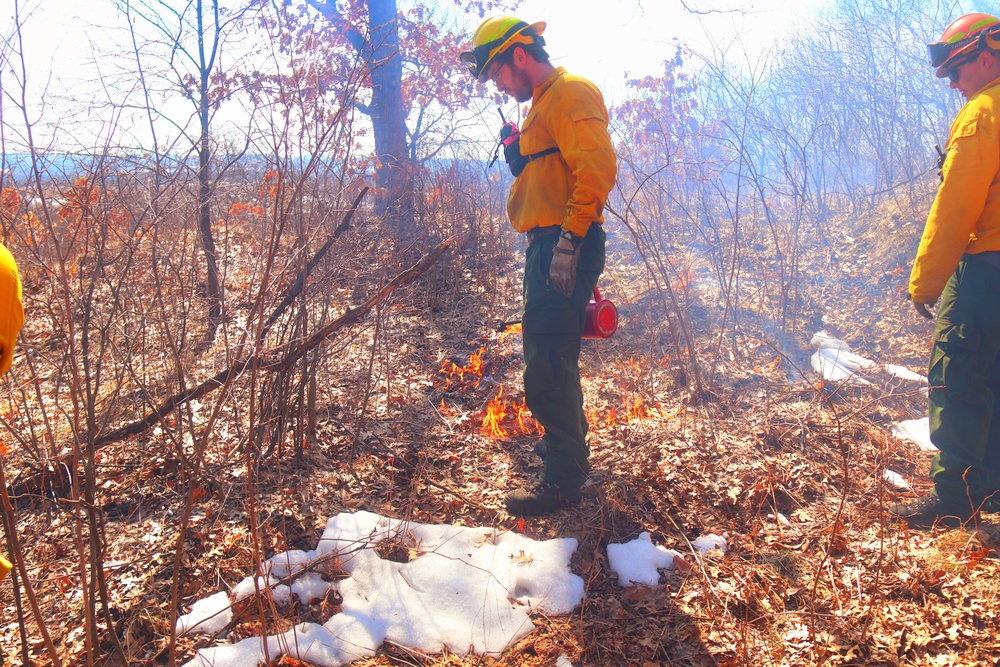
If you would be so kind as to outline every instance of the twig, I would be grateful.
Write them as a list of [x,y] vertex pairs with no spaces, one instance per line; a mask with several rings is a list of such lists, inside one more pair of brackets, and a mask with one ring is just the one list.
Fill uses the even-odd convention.
[[[453,236],[438,245],[414,265],[399,274],[357,308],[351,309],[310,337],[296,348],[276,360],[272,360],[279,352],[272,350],[260,353],[241,360],[192,388],[169,397],[145,417],[97,438],[94,442],[94,449],[116,442],[143,432],[161,421],[179,407],[225,386],[227,382],[248,370],[256,369],[271,372],[285,370],[339,330],[353,324],[365,316],[376,306],[387,298],[395,289],[416,279],[438,260],[443,252],[455,241]],[[23,481],[19,486],[29,488],[34,480]]]

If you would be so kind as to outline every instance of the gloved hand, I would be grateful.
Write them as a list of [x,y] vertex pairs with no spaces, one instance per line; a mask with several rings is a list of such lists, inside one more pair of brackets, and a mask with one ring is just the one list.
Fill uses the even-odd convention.
[[567,231],[561,233],[559,240],[553,250],[553,256],[550,268],[550,278],[555,289],[568,298],[572,296],[575,285],[576,272],[583,239]]
[[926,319],[930,320],[934,320],[934,314],[929,310],[929,306],[933,306],[935,304],[926,304],[917,302],[913,302],[914,307],[920,315]]

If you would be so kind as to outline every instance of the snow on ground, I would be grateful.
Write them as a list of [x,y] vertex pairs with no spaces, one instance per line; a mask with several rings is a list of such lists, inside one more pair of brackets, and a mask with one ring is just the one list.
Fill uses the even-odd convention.
[[[875,362],[851,352],[850,347],[842,341],[832,337],[825,331],[818,331],[811,340],[811,344],[818,349],[810,358],[811,365],[814,371],[826,380],[864,385],[872,384],[858,375],[859,371],[869,369],[876,366]],[[893,364],[884,364],[885,371],[902,380],[927,384],[927,377],[905,367]]]
[[810,343],[818,349],[810,358],[812,368],[824,379],[836,382],[846,382],[863,385],[870,385],[870,382],[857,375],[858,371],[874,366],[874,362],[852,353],[849,346],[844,342],[832,337],[825,331],[820,331],[813,336]]
[[[846,343],[830,336],[826,331],[819,331],[812,337],[811,344],[818,348],[811,358],[811,366],[822,378],[832,381],[868,385],[872,383],[856,375],[860,370],[872,368],[875,362],[853,354]],[[915,444],[923,451],[934,452],[938,451],[937,447],[930,441],[928,417],[905,421],[892,425],[890,432],[896,437]],[[884,364],[885,370],[897,378],[907,381],[928,384],[927,377],[900,366],[892,364]],[[898,490],[909,490],[910,486],[902,476],[890,470],[885,470],[882,477]]]
[[679,552],[657,545],[653,545],[648,532],[643,532],[636,539],[624,544],[608,544],[607,551],[610,568],[617,576],[619,584],[624,587],[642,584],[653,586],[659,582],[659,569],[674,569],[675,558],[683,558]]
[[938,448],[931,442],[929,432],[929,420],[926,416],[920,419],[906,420],[892,426],[891,434],[903,440],[911,442],[917,445],[921,451],[933,452],[937,452]]
[[911,490],[909,483],[898,473],[887,469],[883,471],[883,479],[896,489],[904,491]]
[[229,598],[224,592],[220,592],[198,601],[193,605],[191,613],[178,618],[176,625],[176,635],[182,635],[192,633],[214,634],[225,629],[232,617]]
[[[653,586],[658,583],[660,569],[674,569],[678,561],[684,561],[684,557],[678,552],[659,545],[654,545],[648,533],[643,531],[635,540],[622,544],[609,544],[607,550],[610,569],[616,574],[620,586],[625,587],[641,584]],[[724,554],[727,547],[726,539],[716,534],[706,534],[697,538],[692,545],[703,557],[714,550]]]
[[902,366],[891,364],[885,364],[885,369],[891,374],[898,378],[908,381],[919,382],[925,384],[929,383],[927,377],[918,373],[912,371]]
[[[569,571],[569,561],[578,544],[572,537],[539,542],[518,534],[494,529],[421,524],[392,519],[367,512],[342,513],[330,519],[315,551],[279,553],[264,564],[267,577],[247,578],[228,593],[221,592],[196,603],[190,614],[178,620],[178,628],[209,633],[204,624],[206,613],[218,618],[230,613],[229,602],[255,594],[256,587],[271,588],[276,599],[287,603],[293,593],[305,602],[323,598],[333,588],[343,597],[342,610],[322,624],[306,623],[266,640],[267,655],[273,660],[282,654],[323,667],[336,667],[373,654],[385,640],[429,653],[440,653],[446,648],[463,656],[471,652],[496,655],[534,629],[529,614],[536,611],[555,616],[571,612],[583,599],[584,581]],[[240,642],[203,649],[185,667],[249,667],[265,663],[265,641],[258,636]],[[386,540],[410,552],[410,561],[403,563],[382,559],[375,547]],[[322,579],[318,571],[335,556],[349,577],[333,584]],[[290,587],[280,581],[297,574]]]
[[714,550],[718,550],[721,554],[725,554],[727,549],[727,543],[724,537],[713,534],[705,534],[696,538],[692,544],[703,556]]

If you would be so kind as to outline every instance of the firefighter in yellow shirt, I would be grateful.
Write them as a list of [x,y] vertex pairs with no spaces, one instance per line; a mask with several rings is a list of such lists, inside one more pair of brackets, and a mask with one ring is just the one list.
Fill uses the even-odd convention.
[[540,485],[516,490],[507,495],[506,506],[511,515],[538,515],[577,501],[589,470],[586,420],[578,365],[586,307],[604,267],[606,237],[602,226],[604,205],[616,179],[617,163],[608,131],[608,114],[602,95],[592,83],[552,65],[544,48],[544,23],[529,24],[514,17],[504,16],[483,21],[473,37],[473,50],[460,56],[480,83],[492,80],[499,91],[522,103],[531,100],[531,108],[518,133],[507,128],[504,154],[515,179],[506,206],[513,228],[528,235],[523,292],[524,391],[527,405],[546,432],[536,451],[544,454],[545,467]]
[[13,257],[6,247],[0,244],[0,376],[6,373],[11,366],[15,342],[23,323],[23,311],[21,299],[21,285],[17,267]]
[[[16,264],[11,254],[4,245],[0,243],[0,377],[11,367],[14,345],[23,323],[23,314],[21,284]],[[0,555],[0,581],[4,578],[11,569],[11,564]]]
[[940,42],[929,45],[932,64],[967,101],[952,123],[939,189],[929,215],[910,276],[909,294],[916,310],[927,319],[935,317],[929,309],[939,300],[929,366],[929,416],[931,441],[941,450],[930,466],[934,489],[920,499],[892,506],[888,512],[918,527],[940,522],[957,526],[1000,499],[1000,370],[1000,19],[976,12],[960,17],[945,30]]

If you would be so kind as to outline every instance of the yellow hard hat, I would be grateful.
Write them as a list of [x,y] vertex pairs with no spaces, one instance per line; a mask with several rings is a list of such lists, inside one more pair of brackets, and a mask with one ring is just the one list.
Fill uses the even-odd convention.
[[498,56],[515,44],[534,44],[545,45],[541,35],[547,25],[544,21],[530,24],[511,16],[502,16],[488,19],[482,23],[476,31],[473,38],[473,50],[464,52],[460,56],[461,61],[467,64],[472,75],[481,83],[485,82],[488,65]]

